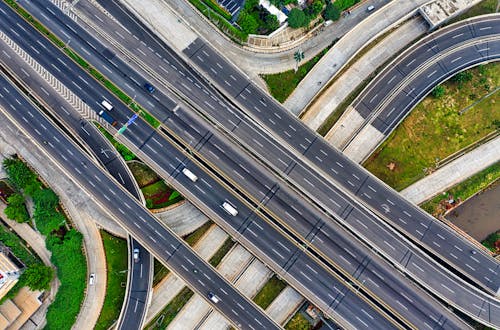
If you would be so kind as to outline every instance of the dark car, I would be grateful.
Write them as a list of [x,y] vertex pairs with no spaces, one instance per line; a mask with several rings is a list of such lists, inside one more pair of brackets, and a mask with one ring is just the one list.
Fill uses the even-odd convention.
[[149,93],[154,93],[155,91],[155,87],[148,83],[146,83],[145,82],[144,87]]

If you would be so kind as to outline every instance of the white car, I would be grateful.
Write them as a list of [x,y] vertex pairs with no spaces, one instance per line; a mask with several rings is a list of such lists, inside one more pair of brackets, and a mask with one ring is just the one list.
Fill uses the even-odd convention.
[[93,285],[95,281],[95,273],[91,273],[89,277],[89,285]]
[[136,264],[139,260],[139,250],[138,248],[134,248],[133,253],[133,257],[135,263],[136,261]]

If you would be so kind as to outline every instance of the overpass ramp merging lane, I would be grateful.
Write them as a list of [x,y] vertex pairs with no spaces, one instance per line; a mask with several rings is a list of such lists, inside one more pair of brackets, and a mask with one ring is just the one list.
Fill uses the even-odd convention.
[[[280,328],[251,302],[245,298],[240,299],[241,295],[210,266],[195,254],[191,250],[184,242],[169,230],[159,224],[147,209],[140,204],[114,181],[110,176],[92,162],[77,146],[62,133],[16,90],[9,83],[2,74],[0,81],[2,92],[0,96],[0,104],[2,105],[1,120],[13,122],[19,128],[30,134],[62,169],[67,174],[74,180],[119,223],[145,246],[149,251],[153,251],[158,258],[209,302],[211,302],[206,295],[209,290],[220,294],[223,298],[219,304],[212,306],[227,317],[234,325],[252,329],[259,329],[263,327],[271,329]],[[197,267],[198,272],[205,275],[210,279],[194,280],[191,263]],[[236,314],[230,312],[235,308],[239,309]],[[25,116],[31,117],[29,121]],[[11,128],[14,133],[16,128]],[[108,195],[113,196],[112,200]]]
[[[380,216],[401,230],[418,244],[423,244],[425,248],[431,250],[438,260],[458,269],[494,294],[500,286],[498,276],[499,264],[483,253],[473,256],[469,253],[474,247],[437,221],[400,197],[397,193],[340,154],[315,135],[257,88],[249,83],[243,75],[202,41],[198,39],[184,52],[216,83],[223,90],[236,97],[240,104],[244,105],[247,113],[270,132],[277,130],[277,144],[294,139],[290,143],[300,154],[305,153],[304,158],[320,170],[322,176],[339,185],[370,207]],[[134,37],[139,35],[144,47],[139,53],[151,53],[150,57],[158,56],[148,51],[148,47],[161,54],[167,51],[170,59],[171,51],[167,50],[135,21],[113,3],[101,3],[129,29],[125,34],[134,33]],[[203,109],[216,119],[224,117],[217,123],[236,134],[248,124],[252,124],[252,120],[243,121],[245,114],[240,115],[233,113],[226,107],[211,103]],[[285,176],[289,176],[286,170],[294,169],[297,164],[293,159],[285,156],[281,158],[275,155],[289,154],[288,150],[281,152],[267,143],[265,148],[260,154],[266,161],[283,163],[274,166],[280,169],[284,167]],[[172,78],[180,88],[182,82],[187,82],[175,70],[171,70]],[[261,132],[251,132],[240,137],[240,141],[252,141]],[[370,201],[369,196],[373,193],[372,189],[376,189],[382,200]],[[473,270],[463,261],[474,262],[471,257],[480,260],[479,266],[474,264]],[[118,28],[109,21],[104,23],[112,31]],[[438,247],[433,241],[439,242],[443,236],[446,241]],[[191,69],[186,69],[182,76],[190,75]],[[483,29],[484,33],[494,33],[489,29]],[[254,143],[253,148],[259,149],[259,143]],[[135,45],[132,37],[126,41]],[[180,60],[175,60],[175,66],[179,66]],[[451,250],[457,245],[461,250]],[[362,226],[358,226],[357,230],[362,230]],[[452,258],[451,253],[459,258]],[[406,228],[399,227],[405,223]],[[307,189],[307,184],[301,187]],[[137,52],[136,56],[143,56]],[[132,52],[133,47],[129,47]]]
[[[461,71],[480,64],[500,60],[500,20],[498,15],[488,15],[454,24],[440,30],[426,37],[411,47],[389,64],[367,87],[357,98],[350,109],[329,132],[328,139],[354,160],[360,162],[368,157],[374,149],[384,141],[388,136],[421,100],[426,95],[436,86]],[[351,124],[342,125],[345,120]]]
[[[202,61],[209,62],[213,64],[215,61],[217,68],[224,67],[225,63],[224,64],[224,60],[217,56],[217,54],[213,54],[208,52],[203,46],[198,45],[198,46],[193,48],[199,49],[195,52],[204,58],[198,60],[201,62]],[[488,267],[484,267],[485,272],[481,273],[485,274],[483,279],[482,277],[482,281],[491,282],[488,284],[491,284],[492,280],[491,281],[490,277],[496,278],[495,274],[497,269],[497,265],[493,260],[493,265],[490,261],[486,262],[487,266]],[[437,238],[442,239],[439,237],[444,237],[439,233],[434,237],[430,235],[429,236],[428,243],[430,244],[432,243],[433,249],[437,249],[435,245],[432,242],[435,242],[443,246],[443,251],[449,250],[448,247],[456,244],[450,244],[456,242],[451,242],[448,245],[440,243],[439,239]],[[394,201],[391,197],[391,199],[387,198],[387,201],[383,200],[384,203],[381,203],[380,207],[381,211],[380,213],[383,214],[386,212],[388,207],[391,212],[395,208],[397,209],[397,207],[393,207],[394,206],[390,203],[394,203]],[[462,249],[462,253],[458,253],[461,251],[452,251],[451,253],[454,255],[460,254],[459,258],[463,259],[461,260],[466,260],[471,259],[471,254],[468,252],[471,250],[466,249],[465,251]],[[358,179],[357,173],[352,173],[352,177],[348,175],[349,173],[343,178],[346,180],[348,184],[354,186],[354,184],[358,183],[359,180]],[[228,123],[229,121],[228,127],[236,122],[240,122],[239,118],[237,118],[233,119],[231,115],[226,112],[227,113],[223,113],[223,116],[226,116],[225,119]],[[367,198],[369,198],[369,196],[373,194],[372,190],[373,186],[369,184],[363,188],[366,188],[359,193],[362,194],[360,193],[366,194]],[[253,96],[252,99],[257,100],[259,100],[254,103],[258,103],[258,107],[264,108],[263,105],[266,106],[264,97],[259,99],[257,96]],[[136,34],[141,36],[141,40],[146,40],[147,42],[148,36],[147,34],[139,34],[139,32],[142,33],[142,31],[136,32],[138,31],[133,31],[133,33],[137,33]],[[397,217],[403,221],[408,221],[404,218],[412,217],[406,215],[407,211],[405,209],[406,213],[400,211],[401,217]],[[240,128],[242,124],[241,123],[240,124],[236,129],[233,125],[231,128],[235,133]],[[255,137],[249,134],[246,138],[247,142],[251,140]],[[342,164],[337,164],[340,168],[336,171],[341,171],[345,164],[341,163]],[[462,240],[457,240],[459,241],[457,246],[461,249],[464,242],[459,242]],[[323,155],[322,156],[319,152],[318,155],[314,157],[317,158],[322,159]],[[464,265],[461,267],[470,271],[468,266]],[[274,120],[270,119],[271,124],[274,121],[278,121],[280,120],[275,118]],[[209,61],[205,61],[205,56],[206,58],[210,57],[212,59]],[[269,152],[269,154],[275,155],[280,153],[274,153],[274,149],[273,152]],[[415,228],[417,233],[422,230],[415,226],[417,228]],[[475,248],[471,246],[465,242],[464,244],[469,245],[470,249],[475,249]],[[189,54],[193,56],[194,58],[195,51]],[[293,132],[294,127],[293,127],[288,131]],[[231,83],[236,79],[232,78],[231,79],[233,80],[227,79],[232,82]],[[281,114],[279,114],[275,113],[276,116],[281,116]],[[127,23],[128,28],[132,24]],[[353,189],[359,189],[359,186],[357,186]],[[360,227],[362,232],[363,230],[358,224],[358,230]],[[492,260],[486,256],[486,260]],[[495,283],[493,283],[492,287],[496,287]],[[152,40],[151,45],[155,44]],[[488,271],[489,272],[494,275],[489,275]],[[446,291],[446,289],[440,288],[444,291]],[[334,169],[331,170],[336,174]],[[460,258],[463,254],[464,258]],[[484,256],[479,257],[484,259]],[[414,220],[415,218],[414,216],[414,218],[409,220]],[[478,266],[474,264],[475,268],[476,267]],[[112,7],[110,11],[113,11]],[[252,91],[248,91],[249,94]],[[221,110],[221,108],[220,108],[216,110]],[[285,136],[286,134],[288,132],[285,132]],[[147,49],[144,50],[147,52]],[[209,71],[208,69],[205,71]],[[216,69],[219,70],[220,73],[220,69]],[[345,173],[341,173],[341,175],[343,174]],[[425,225],[425,222],[421,222],[424,223]],[[112,29],[109,30],[112,31]],[[231,74],[228,75],[231,76]],[[245,96],[242,97],[245,98]],[[403,205],[405,205],[404,202]],[[109,9],[111,8],[106,8]],[[201,51],[199,50],[202,49]],[[223,65],[220,64],[222,63]],[[491,265],[492,267],[489,266]]]

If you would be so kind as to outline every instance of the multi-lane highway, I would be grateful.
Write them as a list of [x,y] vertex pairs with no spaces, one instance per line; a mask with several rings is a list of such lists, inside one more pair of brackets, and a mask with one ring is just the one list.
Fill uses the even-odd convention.
[[[277,141],[263,142],[260,138],[263,133],[247,127],[253,124],[244,114],[232,113],[233,108],[218,104],[222,100],[216,99],[214,103],[208,97],[200,104],[205,112],[221,126],[225,128],[241,142],[246,141],[259,156],[282,171],[285,177],[289,177],[287,171],[293,171],[298,163],[282,145],[272,146],[273,142],[277,144],[286,141],[298,152],[304,154],[299,162],[305,159],[311,166],[309,173],[319,170],[321,176],[335,184],[339,185],[364,204],[369,206],[380,216],[401,230],[418,244],[433,251],[439,263],[449,264],[451,270],[457,268],[473,281],[493,292],[497,291],[500,285],[497,273],[500,265],[486,254],[471,255],[470,251],[476,249],[448,228],[401,198],[398,194],[329,146],[324,141],[287,113],[283,109],[257,88],[249,83],[243,75],[202,41],[198,40],[189,47],[185,52],[210,78],[239,102],[250,116],[279,137]],[[127,49],[143,60],[156,60],[156,67],[160,68],[163,76],[168,76],[170,81],[175,82],[176,89],[183,90],[195,102],[199,99],[197,88],[184,88],[194,85],[189,79],[183,78],[191,72],[178,66],[181,61],[162,65],[158,55],[166,53],[165,48],[126,13],[111,2],[105,2],[104,6],[127,26],[127,30],[121,30],[110,21],[97,24],[106,27],[108,32],[121,35],[127,41]],[[495,30],[488,28],[489,18],[479,18],[479,23],[486,26],[475,29],[484,34],[496,34]],[[308,185],[305,181],[312,174],[304,174],[301,179],[303,189],[307,189]],[[370,198],[374,192],[372,188],[376,190],[377,199]],[[357,230],[363,230],[363,226],[355,225]],[[445,237],[445,242],[440,242],[441,237]],[[170,71],[162,71],[166,66]],[[384,248],[380,241],[379,248]],[[461,250],[453,247],[458,246]]]
[[[440,283],[436,280],[436,269],[432,267],[423,269],[418,263],[410,262],[406,259],[404,257],[409,251],[413,250],[410,246],[405,249],[404,245],[396,244],[399,246],[396,248],[389,246],[383,242],[390,242],[393,240],[388,240],[387,237],[380,237],[379,241],[384,249],[387,251],[393,250],[398,252],[403,251],[406,253],[398,254],[398,258],[394,258],[397,260],[401,260],[401,264],[406,267],[407,265],[414,268],[408,270],[413,273],[422,278],[424,282],[432,283],[436,284],[434,289],[440,290],[442,295],[450,297],[455,300],[457,299],[453,297],[457,291],[462,291],[461,287],[463,284],[459,283],[450,285],[446,282],[450,282],[450,278],[449,280],[444,282],[444,287],[436,283]],[[462,260],[468,260],[474,261],[475,257],[469,251],[474,249],[471,245],[470,248],[471,250],[453,251],[449,252],[449,247],[451,242],[447,244],[443,244],[440,240],[444,236],[437,232],[437,237],[434,238],[428,234],[429,238],[428,243],[432,243],[432,247],[433,245],[436,250],[438,245],[443,246],[443,251],[447,251],[452,255],[456,256],[459,254],[464,257]],[[483,282],[486,282],[495,288],[496,284],[491,282],[495,281],[496,276],[495,274],[497,265],[493,262],[493,267],[491,267],[491,262],[488,266],[490,267],[484,267],[483,278],[481,278]],[[371,230],[359,224],[360,219],[356,219],[356,215],[351,218],[353,220],[359,220],[357,221],[352,221],[352,225],[356,227],[359,232],[363,233],[365,237],[369,238],[374,235],[370,232],[377,232],[384,227],[376,226],[370,226]],[[350,185],[351,185],[357,189],[359,188],[359,181],[363,181],[357,176],[357,173],[347,173],[347,176],[343,178]],[[395,207],[390,203],[395,203],[399,201],[391,198],[386,200],[382,200],[381,206],[384,214],[388,210],[390,213]],[[364,190],[361,190],[360,194],[366,198],[370,198],[374,193],[373,189],[376,189],[369,183],[364,186]],[[407,215],[408,211],[404,210],[402,212],[396,213],[401,222],[407,222],[406,218],[412,217]],[[239,118],[233,119],[227,112],[222,114],[230,125],[235,122],[239,122]],[[437,271],[441,280],[445,279],[447,275],[446,271],[439,269]],[[344,163],[338,164],[336,162],[330,162],[330,164],[335,164],[339,167],[336,171],[342,174]],[[231,127],[233,130],[233,132],[236,136],[243,125],[244,126],[241,122],[237,128]],[[247,141],[253,140],[258,136],[249,134],[245,137]],[[270,153],[278,158],[278,161],[283,159],[279,157],[280,152],[273,152],[276,150],[272,150]],[[477,302],[481,302],[479,305],[475,302],[471,304],[469,303],[470,306],[482,306],[482,299],[480,297]],[[321,149],[320,152],[315,155],[315,158],[322,160],[325,155],[321,155]],[[477,309],[472,313],[482,313],[483,309],[474,307],[473,309]],[[253,148],[258,148],[258,142],[254,141]],[[208,57],[210,56],[216,58],[214,61],[212,58],[212,63],[217,60],[217,57],[211,55],[203,55]],[[148,40],[142,33],[141,35],[141,40]],[[474,266],[470,266],[464,265],[464,268],[468,269],[477,265],[474,264]],[[260,104],[265,102],[261,99],[254,97],[254,99],[258,99]],[[415,226],[415,229],[417,233],[422,230]],[[220,62],[216,62],[216,66],[221,66],[222,61]],[[312,186],[317,187],[316,182],[313,182]],[[149,50],[145,49],[140,51],[141,53]],[[306,180],[310,182],[312,181],[306,176]],[[428,219],[426,222],[422,222],[425,226],[427,222],[428,224]],[[280,121],[277,117],[274,121]],[[269,153],[269,147],[267,144],[266,147],[267,148]],[[293,128],[288,131],[293,132]],[[335,169],[330,170],[335,173]],[[364,221],[366,217],[362,217],[363,221]],[[126,25],[130,27],[132,25],[128,24]],[[274,114],[280,116],[282,114]],[[222,124],[225,122],[221,120]],[[200,54],[204,54],[201,51]],[[259,105],[260,108],[263,105]],[[363,172],[362,175],[366,175]],[[460,248],[460,245],[456,245]],[[485,309],[489,311],[489,308]],[[396,206],[396,211],[398,211]],[[424,226],[419,224],[417,225]],[[209,109],[209,107],[205,109]],[[453,288],[449,287],[452,286]]]
[[[426,95],[437,85],[460,71],[485,62],[496,61],[500,60],[500,20],[496,14],[490,17],[474,18],[465,23],[461,22],[447,27],[421,40],[399,56],[378,75],[353,103],[352,111],[346,114],[334,128],[330,136],[336,140],[336,145],[355,160],[360,161],[369,156],[373,150],[387,137],[419,102]],[[340,126],[344,120],[350,120],[352,124]],[[359,122],[353,126],[352,122]]]
[[[0,96],[1,114],[1,121],[14,121],[18,128],[29,134],[37,141],[42,149],[59,165],[61,169],[77,183],[117,221],[161,261],[208,301],[207,292],[214,292],[221,296],[221,301],[213,307],[227,317],[236,326],[249,329],[278,328],[266,315],[249,300],[241,296],[232,285],[225,280],[208,264],[200,258],[178,237],[166,228],[160,225],[147,209],[140,204],[114,180],[99,167],[94,164],[79,148],[49,121],[8,82],[2,74],[0,79],[1,92]],[[8,126],[15,133],[17,128]],[[192,272],[194,266],[197,270],[196,275]]]
[[[323,292],[324,297],[320,298],[326,301],[330,301],[330,297],[338,296],[340,291],[340,294],[344,295],[347,290],[340,285],[336,286],[331,284],[336,280],[332,276],[323,270],[317,271],[316,270],[317,275],[321,271],[326,274],[323,275],[325,282],[321,284],[316,284],[317,288],[311,291],[318,295],[319,292]],[[66,59],[58,58],[52,62],[58,63],[55,67],[61,66],[58,72],[58,69],[54,69],[54,74],[70,85],[74,85],[74,82],[79,79],[81,80],[85,80],[84,74],[80,72],[79,74],[71,74],[72,72],[71,67],[76,67],[72,62]],[[154,145],[153,141],[159,142],[156,138],[150,136],[151,132],[147,130],[145,133],[143,128],[139,127],[136,123],[134,127],[129,129],[126,134],[130,133],[129,137],[135,140],[142,140],[140,141],[148,140],[152,141],[153,145]],[[300,271],[294,269],[294,267],[300,268],[301,264],[300,265],[301,259],[298,255],[296,263],[293,268],[291,262],[289,265],[289,274],[293,274],[294,270],[295,272],[300,274],[301,278],[313,276],[311,271],[307,271],[312,274],[308,274],[304,271]],[[100,94],[96,93],[96,95],[90,95],[84,94],[83,98],[89,101],[92,100],[97,104],[99,103],[99,99],[104,95],[108,100],[113,100],[112,96],[107,95],[106,93]],[[342,304],[339,304],[332,307],[331,306],[332,310],[342,310],[346,305],[345,310],[349,309],[349,300],[352,299],[357,300],[350,297],[342,297]],[[124,114],[128,111],[123,109],[117,100],[114,105],[118,108],[115,111],[116,114],[123,111],[121,117],[116,117],[122,122],[127,121]],[[284,251],[278,254],[291,253],[289,252],[296,247],[292,244],[291,246],[289,242],[283,241],[282,245],[286,247],[281,249]],[[43,41],[37,40],[30,40],[27,37],[26,41],[26,45],[28,45],[35,43],[45,45],[41,48],[47,48],[51,46],[47,43],[43,43]],[[157,152],[153,148],[151,144],[145,145],[143,149],[147,150],[152,155]],[[355,302],[353,305],[363,310],[369,310],[369,306],[365,309],[362,307],[364,303]],[[174,160],[175,166],[171,164],[165,164],[161,167],[165,168],[169,168],[171,165],[173,168],[178,167],[178,161]],[[365,322],[365,324],[370,324],[358,316],[354,315],[350,317],[356,320],[361,320],[356,322]],[[220,209],[220,201],[218,200],[219,196],[215,196],[216,201],[215,202],[214,208]],[[241,218],[245,221],[248,217],[243,215],[244,208],[242,206],[240,209],[240,213],[243,213]],[[372,316],[368,311],[366,318],[373,321],[376,317]],[[243,232],[251,223],[247,222],[246,226],[240,227]],[[79,93],[82,93],[83,89],[80,89],[76,87],[72,87]],[[141,132],[140,131],[144,132],[144,136],[137,136],[137,132]],[[268,239],[268,242],[276,242],[276,238]],[[36,51],[32,51],[33,55],[36,56],[38,55]],[[61,69],[65,70],[65,74],[60,74]],[[387,326],[387,322],[381,322],[381,324]],[[250,235],[251,230],[246,233],[246,235]],[[331,308],[327,304],[325,309]],[[22,28],[29,29],[28,25]],[[142,142],[136,144],[139,146],[142,145]],[[164,161],[172,161],[170,158]],[[167,176],[171,174],[170,172],[167,172]],[[81,71],[79,68],[75,71]],[[285,244],[290,245],[287,248]],[[49,57],[46,61],[50,61]],[[258,222],[255,226],[259,226]],[[267,230],[265,232],[273,232]],[[275,250],[274,246],[271,249]],[[59,63],[62,61],[64,64]],[[183,110],[179,109],[178,112]],[[236,225],[239,227],[241,224]],[[218,195],[223,195],[223,193]],[[158,148],[158,145],[155,146]],[[29,46],[26,47],[30,48]],[[209,185],[211,184],[207,183]]]
[[[259,101],[259,102],[265,104],[265,100],[264,102],[261,98]],[[98,103],[98,101],[95,102]],[[275,115],[277,114],[276,112]],[[181,83],[182,83],[182,82],[181,81]],[[278,114],[278,116],[279,116],[279,115]],[[199,151],[199,150],[198,149],[198,151]],[[271,190],[272,190],[272,189],[271,188]],[[274,197],[273,196],[273,198],[274,198]]]
[[[380,303],[394,306],[390,309],[405,314],[405,320],[418,326],[423,326],[425,322],[432,323],[432,319],[440,320],[441,324],[447,323],[441,315],[448,313],[441,308],[431,307],[437,311],[432,312],[425,307],[434,305],[428,299],[419,303],[421,293],[416,293],[411,289],[404,289],[403,281],[391,274],[391,270],[377,265],[377,261],[372,261],[367,256],[367,249],[363,253],[351,240],[341,237],[336,230],[344,231],[339,228],[333,230],[327,226],[321,229],[323,238],[313,235],[314,230],[310,227],[315,225],[319,227],[318,220],[321,216],[317,214],[300,215],[294,210],[284,210],[279,204],[294,204],[300,209],[307,207],[298,207],[300,201],[295,196],[295,203],[290,203],[290,198],[285,196],[285,202],[279,196],[285,189],[275,192],[273,197],[261,192],[265,187],[264,182],[260,191],[268,200],[266,201],[268,209],[270,204],[275,203],[276,207],[281,208],[280,212],[289,214],[293,213],[296,218],[302,217],[309,223],[301,228],[303,237],[309,236],[308,240],[312,241],[314,245],[320,245],[328,241],[327,245],[333,247],[326,250],[330,260],[335,259],[335,263],[341,265],[343,269],[348,269],[352,276],[355,272],[356,279],[360,282],[372,282],[371,289],[381,299]],[[214,151],[221,155],[217,159],[226,158],[221,165],[227,164],[243,166],[244,160],[235,161],[239,156],[230,157],[230,147],[223,147],[226,151],[222,153],[213,147],[213,151],[204,146],[203,148],[215,155]],[[210,142],[219,149],[223,142]],[[244,168],[252,168],[253,164],[246,164]],[[343,242],[344,248],[338,248],[339,242]],[[281,254],[274,250],[273,251],[284,259]],[[408,305],[408,298],[414,303]],[[407,293],[400,295],[400,290]],[[204,151],[200,146],[198,152]],[[252,172],[262,172],[262,170],[255,170]],[[249,182],[256,179],[247,178]],[[196,136],[196,131],[190,133]],[[370,264],[366,271],[363,269]],[[251,193],[257,195],[256,190]],[[201,137],[207,137],[203,133]],[[203,144],[207,144],[208,138]],[[380,277],[373,275],[377,273]]]

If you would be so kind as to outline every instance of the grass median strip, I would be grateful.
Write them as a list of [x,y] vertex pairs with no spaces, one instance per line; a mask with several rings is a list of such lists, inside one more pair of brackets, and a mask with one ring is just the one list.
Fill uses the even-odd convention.
[[269,280],[256,295],[253,300],[258,306],[265,310],[272,302],[284,289],[288,285],[284,281],[279,279],[275,274]]
[[100,231],[106,255],[107,273],[106,294],[103,306],[100,314],[95,326],[94,330],[105,330],[110,328],[117,320],[119,316],[125,295],[126,288],[124,284],[127,280],[128,262],[128,254],[127,241],[121,238],[116,237],[104,231]]
[[178,313],[194,294],[195,293],[188,288],[184,287],[179,294],[174,297],[170,302],[145,328],[149,330],[161,330],[166,329],[169,324],[171,323]]
[[8,4],[31,24],[36,29],[44,35],[58,47],[62,49],[65,54],[72,59],[85,70],[89,73],[105,87],[133,110],[139,113],[142,118],[155,128],[158,128],[161,124],[157,119],[135,103],[132,102],[132,98],[130,97],[92,66],[75,52],[66,45],[44,26],[30,15],[25,9],[20,6],[13,0],[3,0]]

